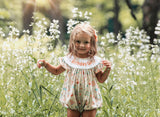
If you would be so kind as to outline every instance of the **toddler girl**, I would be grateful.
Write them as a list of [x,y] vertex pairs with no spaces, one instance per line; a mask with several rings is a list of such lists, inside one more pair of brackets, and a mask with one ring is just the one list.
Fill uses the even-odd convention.
[[[80,117],[81,114],[82,116],[83,117],[95,117],[96,115],[96,110],[102,106],[102,97],[97,82],[103,83],[108,77],[111,68],[111,64],[110,62],[106,60],[102,60],[97,55],[96,57],[97,49],[96,44],[97,40],[97,36],[94,29],[88,24],[84,23],[83,23],[76,25],[71,33],[70,37],[69,48],[69,54],[63,57],[59,58],[60,63],[61,64],[57,66],[53,66],[44,60],[39,60],[37,63],[38,67],[44,66],[47,70],[53,74],[57,75],[60,74],[66,70],[67,73],[66,76],[60,96],[60,101],[63,106],[67,108],[67,117]],[[104,71],[101,70],[105,67],[104,66],[106,67]]]

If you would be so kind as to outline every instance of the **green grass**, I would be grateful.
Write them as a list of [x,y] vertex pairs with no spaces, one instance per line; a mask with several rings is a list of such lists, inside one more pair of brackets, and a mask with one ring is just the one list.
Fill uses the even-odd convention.
[[[5,117],[47,117],[45,116],[54,117],[66,117],[66,110],[59,102],[59,96],[64,79],[65,73],[58,76],[53,75],[47,72],[44,68],[40,69],[37,68],[36,63],[38,59],[43,58],[49,62],[54,65],[58,65],[58,57],[63,56],[67,53],[66,45],[63,46],[59,45],[52,51],[48,51],[46,47],[47,39],[49,38],[38,40],[32,35],[31,37],[27,36],[22,38],[18,40],[9,41],[5,40],[1,40],[0,51],[0,68],[1,72],[0,77],[0,116]],[[99,83],[101,90],[103,98],[103,107],[99,109],[98,108],[97,117],[160,117],[160,100],[159,96],[160,92],[160,65],[159,54],[156,53],[154,54],[148,50],[145,51],[139,48],[133,52],[127,50],[131,45],[118,45],[110,44],[107,38],[99,41],[100,43],[103,42],[106,44],[100,46],[101,48],[98,54],[112,62],[112,70],[110,75],[108,79],[105,83],[101,84]],[[25,41],[25,38],[33,40],[31,41]],[[23,45],[18,46],[19,43]],[[5,42],[8,45],[4,45]],[[42,45],[39,44],[41,41]],[[141,55],[145,54],[145,56]]]

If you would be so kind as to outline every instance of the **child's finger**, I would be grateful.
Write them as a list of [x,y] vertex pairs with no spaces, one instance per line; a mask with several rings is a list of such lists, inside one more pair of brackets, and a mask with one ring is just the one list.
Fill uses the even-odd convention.
[[41,68],[41,65],[38,65],[38,68]]
[[37,64],[38,68],[41,68],[41,66],[37,61]]
[[45,60],[38,60],[37,63],[38,68],[41,68],[43,66],[44,62],[43,61]]
[[106,69],[109,70],[111,69],[111,63],[109,61],[105,60],[103,60],[102,63],[105,67],[106,65]]
[[102,64],[106,65],[110,65],[112,64],[108,61],[106,60],[101,62],[103,63]]
[[45,63],[41,61],[40,60],[39,64],[42,65]]

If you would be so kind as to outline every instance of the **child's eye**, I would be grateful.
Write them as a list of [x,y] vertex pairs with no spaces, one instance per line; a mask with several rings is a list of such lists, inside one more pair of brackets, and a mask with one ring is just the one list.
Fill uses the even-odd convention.
[[77,39],[76,43],[80,43],[79,39],[78,41]]
[[83,43],[87,44],[90,42],[87,41]]

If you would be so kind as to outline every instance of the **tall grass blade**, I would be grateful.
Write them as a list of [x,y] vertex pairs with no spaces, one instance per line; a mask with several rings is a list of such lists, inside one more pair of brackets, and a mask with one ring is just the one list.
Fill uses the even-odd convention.
[[51,92],[46,88],[42,85],[39,86],[40,92],[40,98],[42,103],[42,89],[46,90],[46,91],[52,95],[54,94]]
[[105,110],[103,110],[105,114],[105,117],[109,117],[109,115],[107,111]]
[[109,90],[109,92],[113,89],[113,85],[112,85]]
[[49,110],[48,115],[49,116],[53,105],[54,105],[55,102],[57,97],[58,97],[59,92],[58,91],[51,105]]
[[21,70],[22,75],[23,75],[26,80],[25,79],[27,86],[29,84],[28,77],[29,76],[25,75],[25,73]]
[[36,95],[34,90],[32,89],[31,89],[34,95],[39,106],[40,106],[40,104],[38,100],[37,95]]
[[109,100],[106,96],[104,96],[105,100],[106,100],[107,104],[108,105],[111,110],[112,108],[112,106]]

